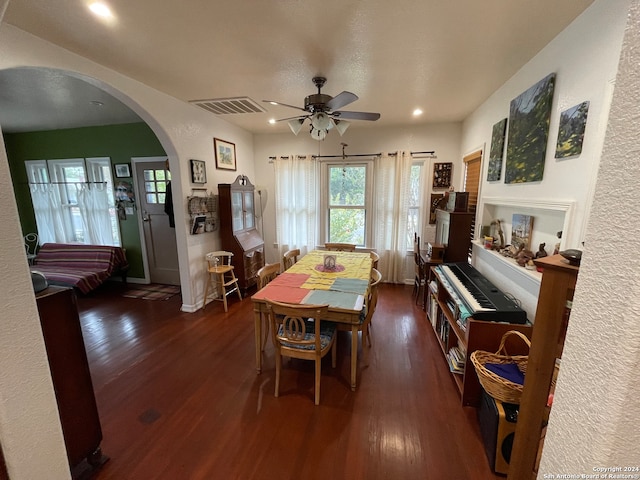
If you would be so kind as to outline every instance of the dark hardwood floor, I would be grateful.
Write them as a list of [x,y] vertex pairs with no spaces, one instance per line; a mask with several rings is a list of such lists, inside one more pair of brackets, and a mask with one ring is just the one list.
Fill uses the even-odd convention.
[[284,364],[279,398],[274,398],[274,362],[272,345],[267,346],[262,374],[256,374],[252,301],[231,299],[228,314],[218,302],[211,303],[204,312],[180,313],[180,295],[162,302],[121,297],[123,286],[112,282],[90,296],[79,298],[80,314],[104,438],[101,449],[111,458],[97,475],[97,480],[148,479],[426,479],[481,480],[503,478],[492,474],[482,442],[474,408],[460,406],[460,398],[424,312],[413,302],[410,286],[382,285],[373,325],[369,366],[359,356],[358,391],[352,392],[349,386],[350,332],[340,332],[337,369],[332,370],[329,356],[323,367],[320,407],[313,402],[313,362],[294,360]]

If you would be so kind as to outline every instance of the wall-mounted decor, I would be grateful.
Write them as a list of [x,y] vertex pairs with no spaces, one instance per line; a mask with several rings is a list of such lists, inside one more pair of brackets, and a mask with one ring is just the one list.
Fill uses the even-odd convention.
[[116,201],[128,202],[135,203],[135,195],[132,183],[129,181],[122,180],[118,180],[114,185],[115,193],[115,197]]
[[214,143],[216,163],[216,168],[218,169],[231,170],[236,171],[236,157],[235,144],[214,137]]
[[554,72],[538,82],[513,100],[510,105],[509,126],[506,156],[505,183],[520,183],[542,181],[544,167],[552,102],[555,82]]
[[206,175],[206,165],[204,161],[191,159],[190,161],[191,165],[192,183],[200,184],[204,184],[207,182]]
[[444,197],[444,193],[432,193],[431,196],[430,210],[429,223],[434,225],[436,222],[436,210],[441,207],[442,202]]
[[433,180],[433,188],[448,188],[451,184],[452,162],[446,163],[434,163]]
[[560,117],[558,137],[555,154],[555,158],[565,158],[580,155],[582,148],[589,106],[589,102],[585,101],[561,113]]
[[131,177],[130,169],[129,164],[115,164],[114,166],[116,179],[117,178],[126,178]]
[[507,120],[506,118],[494,124],[492,131],[492,136],[489,161],[488,168],[487,181],[499,181],[501,177],[502,164]]
[[533,217],[529,215],[513,214],[512,219],[512,228],[511,245],[518,249],[521,247],[524,249],[530,250]]

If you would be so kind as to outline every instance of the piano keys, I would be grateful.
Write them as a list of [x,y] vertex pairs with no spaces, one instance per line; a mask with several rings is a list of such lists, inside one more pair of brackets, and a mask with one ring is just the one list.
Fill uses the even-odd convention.
[[471,265],[467,263],[451,263],[435,267],[439,272],[449,283],[466,308],[474,319],[479,320],[525,324],[527,320],[526,312],[517,305],[515,301],[501,291]]

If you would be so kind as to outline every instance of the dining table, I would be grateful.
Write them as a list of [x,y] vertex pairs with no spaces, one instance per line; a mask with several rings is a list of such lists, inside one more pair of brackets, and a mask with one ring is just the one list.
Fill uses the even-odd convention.
[[327,318],[321,319],[349,326],[351,331],[351,389],[356,390],[358,335],[364,303],[368,291],[372,265],[370,253],[313,250],[306,254],[295,264],[253,295],[252,300],[254,307],[256,363],[257,374],[262,370],[262,317],[267,314],[267,300],[296,304],[329,305]]

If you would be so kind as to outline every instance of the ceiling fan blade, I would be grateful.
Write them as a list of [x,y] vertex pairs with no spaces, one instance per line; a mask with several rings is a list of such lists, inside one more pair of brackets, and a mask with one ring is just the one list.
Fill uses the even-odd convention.
[[276,122],[287,121],[295,119],[303,119],[303,120],[310,117],[310,115],[299,115],[297,116],[289,117],[275,120]]
[[308,111],[304,109],[304,108],[291,105],[282,103],[280,102],[267,100],[263,100],[263,102],[269,103],[275,105],[288,107],[304,111]]
[[362,120],[375,121],[380,118],[380,113],[366,112],[342,111],[335,111],[331,115],[339,119]]
[[350,92],[344,91],[339,94],[328,101],[326,105],[329,110],[333,110],[341,108],[357,100],[360,97]]

